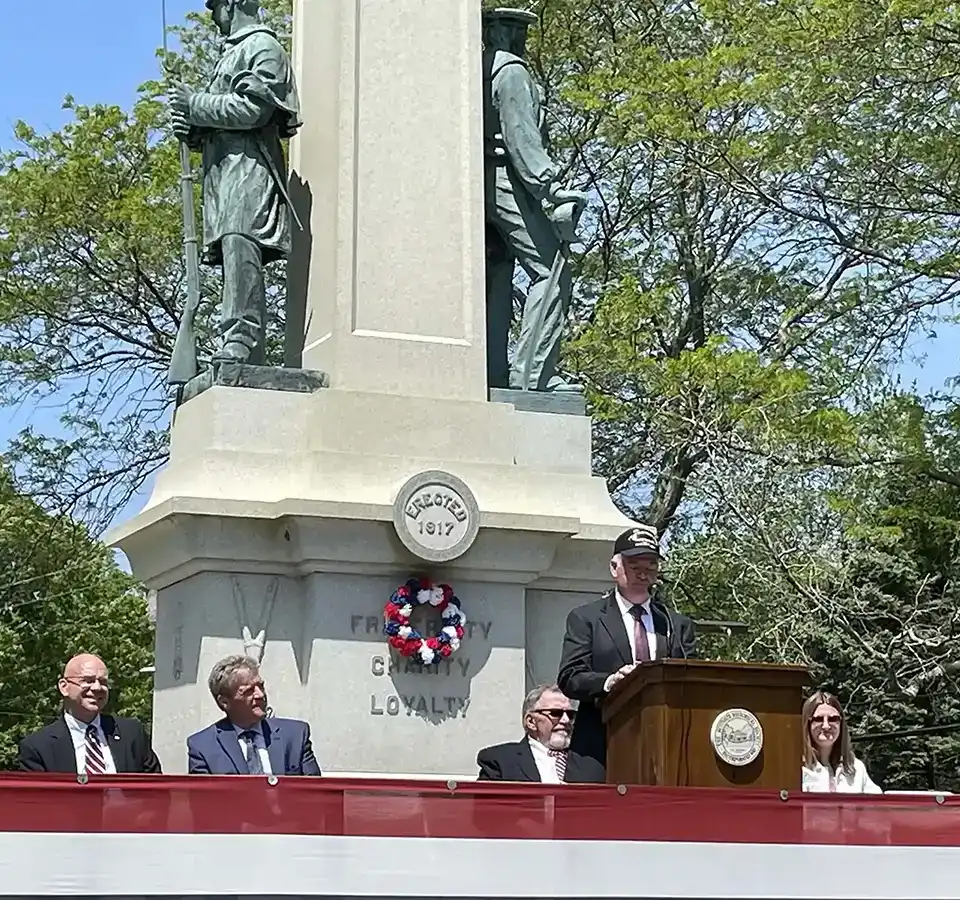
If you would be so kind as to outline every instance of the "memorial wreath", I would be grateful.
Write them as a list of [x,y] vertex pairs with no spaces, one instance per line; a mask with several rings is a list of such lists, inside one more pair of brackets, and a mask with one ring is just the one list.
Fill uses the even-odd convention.
[[[384,633],[388,638],[389,645],[398,651],[402,656],[419,660],[424,665],[430,665],[442,658],[448,658],[460,648],[466,618],[461,608],[461,603],[448,584],[434,585],[428,578],[410,578],[404,585],[397,588],[384,608]],[[442,627],[434,636],[426,638],[410,624],[412,614],[417,607],[430,605],[440,613]]]

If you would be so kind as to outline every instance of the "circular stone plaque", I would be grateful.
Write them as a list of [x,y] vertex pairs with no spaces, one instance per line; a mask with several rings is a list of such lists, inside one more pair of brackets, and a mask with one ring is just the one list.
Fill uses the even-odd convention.
[[393,520],[399,538],[410,551],[420,558],[432,562],[446,562],[458,558],[470,548],[476,538],[479,528],[479,508],[473,493],[462,480],[446,472],[435,470],[421,473],[408,480],[401,489],[394,503]]
[[734,708],[721,712],[716,718],[711,726],[710,739],[717,755],[722,761],[734,766],[745,766],[753,762],[759,755],[763,745],[763,732],[761,724],[755,715],[746,709]]

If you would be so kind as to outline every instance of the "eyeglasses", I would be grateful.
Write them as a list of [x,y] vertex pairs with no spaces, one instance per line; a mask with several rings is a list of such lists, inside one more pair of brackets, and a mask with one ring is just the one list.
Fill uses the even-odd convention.
[[841,716],[836,714],[832,715],[817,717],[811,717],[809,721],[813,723],[836,725],[841,722]]
[[576,710],[568,709],[534,709],[533,712],[539,713],[547,716],[553,720],[558,722],[565,713],[572,722],[576,717]]
[[108,678],[86,677],[81,678],[73,677],[65,677],[64,680],[71,684],[83,687],[92,687],[98,684],[106,688],[110,688],[110,683]]

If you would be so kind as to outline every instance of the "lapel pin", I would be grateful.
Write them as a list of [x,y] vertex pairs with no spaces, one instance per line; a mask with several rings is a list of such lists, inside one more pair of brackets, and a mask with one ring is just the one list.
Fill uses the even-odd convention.
[[115,741],[119,741],[120,739],[120,735],[116,733],[114,734],[113,735],[113,740]]

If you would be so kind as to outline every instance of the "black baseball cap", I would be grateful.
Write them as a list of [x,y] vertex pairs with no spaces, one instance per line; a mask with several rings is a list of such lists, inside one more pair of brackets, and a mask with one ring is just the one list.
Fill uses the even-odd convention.
[[616,540],[613,551],[614,555],[629,556],[648,555],[661,557],[658,534],[654,527],[647,525],[639,525],[623,532]]
[[498,8],[492,9],[488,8],[482,10],[482,18],[484,23],[491,22],[495,20],[504,21],[526,28],[537,21],[537,16],[528,10],[511,8]]

